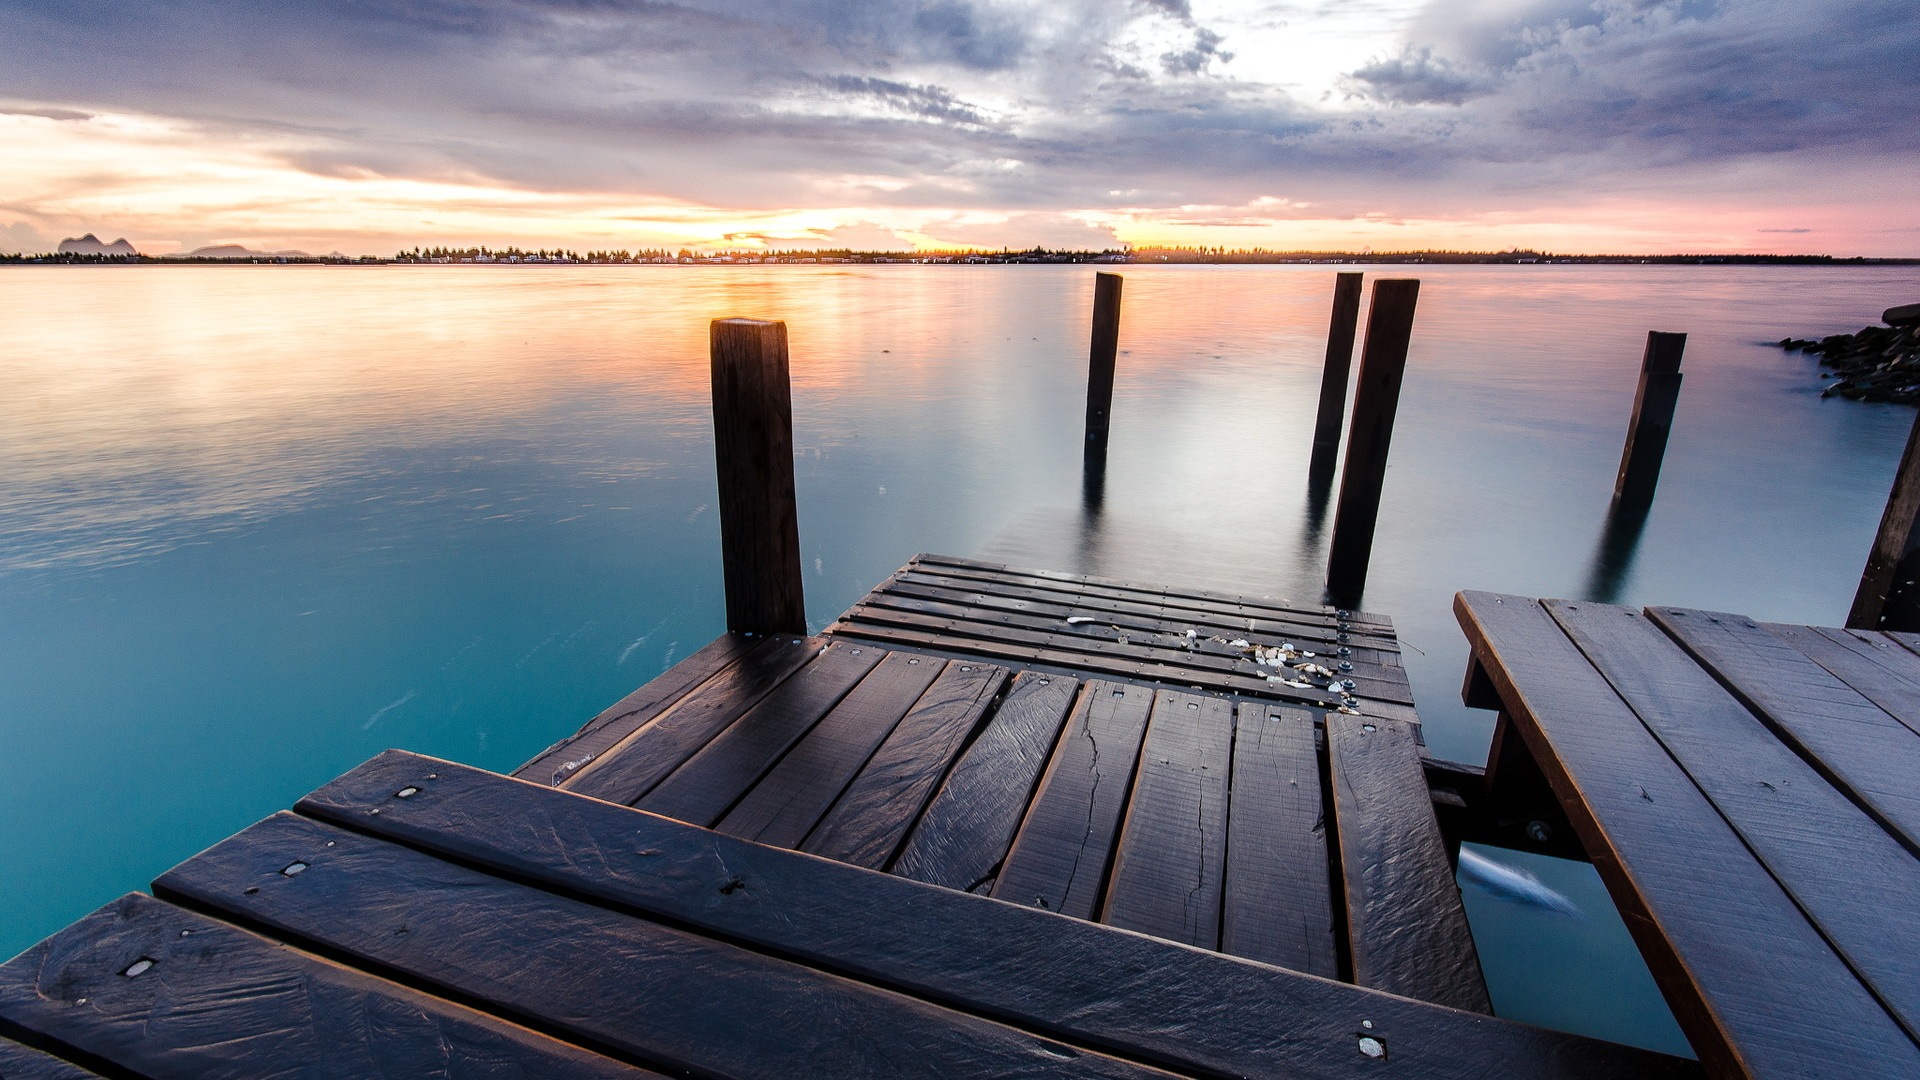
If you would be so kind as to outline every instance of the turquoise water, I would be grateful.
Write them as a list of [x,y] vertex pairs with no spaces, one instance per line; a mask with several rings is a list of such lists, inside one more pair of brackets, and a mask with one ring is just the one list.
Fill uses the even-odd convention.
[[[1102,513],[1081,510],[1080,433],[1091,272],[1083,267],[879,267],[869,268],[22,268],[0,277],[0,954],[11,953],[390,745],[509,770],[723,628],[707,395],[706,321],[727,314],[786,318],[792,333],[798,481],[810,620],[821,626],[916,551],[937,550],[1316,599],[1325,537],[1312,527],[1304,476],[1332,277],[1320,267],[1129,267],[1112,446]],[[1913,412],[1821,399],[1810,361],[1755,343],[1859,328],[1887,305],[1920,298],[1920,269],[1539,266],[1395,268],[1424,281],[1365,607],[1395,617],[1432,749],[1442,757],[1481,760],[1492,719],[1458,705],[1465,650],[1448,602],[1461,587],[1733,609],[1784,621],[1840,622],[1872,536]],[[1670,1048],[1679,1039],[1587,867],[1513,858],[1579,902],[1588,919],[1547,918],[1468,887],[1468,901],[1502,1013]],[[1594,564],[1646,329],[1689,331],[1686,378],[1659,496],[1631,560]]]

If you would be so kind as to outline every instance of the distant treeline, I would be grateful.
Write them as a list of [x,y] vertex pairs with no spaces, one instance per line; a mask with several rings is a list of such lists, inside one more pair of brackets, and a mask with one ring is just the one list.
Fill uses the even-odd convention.
[[0,254],[0,263],[107,264],[376,264],[577,264],[600,265],[655,264],[974,264],[1071,263],[1124,264],[1650,264],[1813,265],[1920,264],[1920,259],[1848,257],[1801,254],[1694,254],[1650,255],[1566,254],[1519,249],[1501,252],[1435,250],[1379,252],[1282,251],[1215,247],[1150,247],[1098,250],[1050,250],[1046,248],[949,251],[866,251],[847,249],[696,251],[691,249],[591,250],[431,246],[399,251],[393,257],[273,256],[206,258],[89,255],[68,253]]

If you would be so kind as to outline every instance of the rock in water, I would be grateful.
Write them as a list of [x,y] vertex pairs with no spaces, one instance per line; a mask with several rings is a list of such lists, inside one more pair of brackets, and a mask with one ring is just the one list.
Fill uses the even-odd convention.
[[[1819,357],[1821,366],[1830,369],[1839,379],[1824,390],[1822,397],[1839,396],[1857,400],[1920,405],[1920,304],[1887,310],[1890,325],[1865,327],[1856,334],[1830,336],[1819,340],[1787,338],[1778,343],[1783,348]],[[1907,312],[1912,312],[1911,321],[1893,322]]]
[[1920,322],[1920,303],[1916,303],[1889,308],[1883,314],[1883,322],[1893,326],[1913,325]]

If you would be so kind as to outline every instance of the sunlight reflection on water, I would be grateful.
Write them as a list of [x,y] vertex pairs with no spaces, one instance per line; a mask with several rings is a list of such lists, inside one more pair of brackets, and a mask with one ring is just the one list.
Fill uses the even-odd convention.
[[[972,555],[1316,600],[1326,537],[1308,521],[1305,472],[1333,272],[1327,267],[1128,267],[1109,469],[1098,519],[1081,509],[1080,450],[1091,268],[898,266],[867,268],[35,268],[0,271],[0,605],[0,756],[13,765],[0,805],[0,954],[11,952],[390,745],[507,770],[722,629],[705,358],[707,319],[728,314],[786,318],[791,329],[807,612],[818,627],[918,550]],[[1811,361],[1755,343],[1858,328],[1889,304],[1920,298],[1914,268],[1390,267],[1424,281],[1365,607],[1395,617],[1430,744],[1439,756],[1479,761],[1492,721],[1457,702],[1466,651],[1448,606],[1456,588],[1584,597],[1611,577],[1622,601],[1734,609],[1777,620],[1834,623],[1843,617],[1913,413],[1820,399]],[[1646,330],[1690,332],[1681,402],[1659,495],[1631,561],[1594,566]],[[1607,995],[1649,991],[1618,936],[1555,940],[1551,963],[1586,971],[1591,996],[1538,1005],[1495,986],[1502,1008],[1661,1044],[1672,1034]],[[1495,903],[1471,901],[1477,928],[1504,972],[1536,955]],[[88,777],[85,801],[61,794],[77,769]]]

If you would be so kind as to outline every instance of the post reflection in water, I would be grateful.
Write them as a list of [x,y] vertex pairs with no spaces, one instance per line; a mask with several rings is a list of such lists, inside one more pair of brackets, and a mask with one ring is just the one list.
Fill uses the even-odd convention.
[[1612,503],[1592,557],[1583,596],[1587,600],[1603,603],[1618,603],[1635,560],[1650,510],[1650,500],[1624,499]]
[[[0,953],[12,953],[391,745],[508,771],[723,630],[706,349],[708,320],[731,314],[787,320],[791,334],[796,468],[809,620],[822,625],[919,551],[1305,601],[1318,598],[1333,479],[1307,476],[1326,341],[1330,266],[1132,266],[1107,453],[1090,461],[1083,446],[1091,267],[689,267],[9,268],[0,277],[0,753],[11,768],[0,820]],[[1912,419],[1907,409],[1822,400],[1808,362],[1754,342],[1851,328],[1920,289],[1920,267],[1427,266],[1374,546],[1366,606],[1392,617],[1433,756],[1482,761],[1493,719],[1458,702],[1467,649],[1449,606],[1456,589],[1680,604],[1832,626],[1843,620]],[[1554,938],[1561,966],[1498,905],[1476,914],[1475,932],[1508,1015],[1645,1040],[1670,1027],[1626,939]],[[1593,552],[1590,493],[1609,490],[1647,325],[1688,330],[1691,398],[1668,451],[1659,521],[1616,515]],[[86,762],[88,798],[70,797],[73,761]]]

